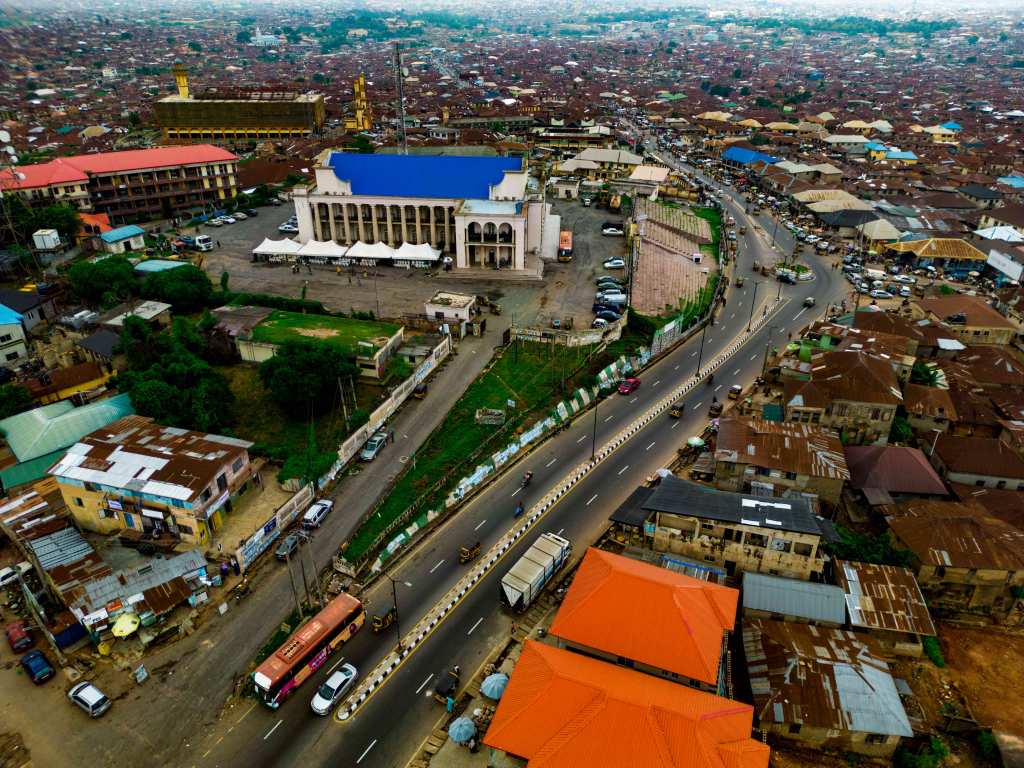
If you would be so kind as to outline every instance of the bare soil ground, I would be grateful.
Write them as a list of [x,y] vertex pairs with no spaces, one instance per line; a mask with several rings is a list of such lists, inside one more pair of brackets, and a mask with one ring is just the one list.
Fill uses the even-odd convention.
[[1024,688],[1024,633],[956,627],[945,624],[939,629],[942,648],[948,667],[948,673],[967,699],[975,718],[983,725],[1024,737],[1024,697],[1020,696]]

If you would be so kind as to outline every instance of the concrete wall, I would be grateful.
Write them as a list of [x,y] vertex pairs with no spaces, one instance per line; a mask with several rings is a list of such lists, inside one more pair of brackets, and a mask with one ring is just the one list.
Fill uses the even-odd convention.
[[762,723],[761,727],[770,733],[787,740],[824,749],[838,751],[848,751],[871,757],[882,758],[890,758],[901,742],[901,736],[885,736],[881,743],[868,743],[869,734],[835,729],[820,728],[807,725],[799,725],[799,733],[791,733],[791,725],[787,723]]

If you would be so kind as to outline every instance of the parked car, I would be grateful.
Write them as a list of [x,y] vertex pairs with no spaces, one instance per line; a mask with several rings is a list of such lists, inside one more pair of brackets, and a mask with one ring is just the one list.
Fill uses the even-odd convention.
[[244,212],[238,211],[231,215],[237,220],[246,220],[248,217]]
[[804,307],[811,307],[815,306],[816,301],[814,296],[809,296],[804,299],[803,304]]
[[916,280],[913,276],[909,275],[902,274],[898,274],[893,277],[894,282],[895,282],[907,285],[916,285]]
[[333,507],[333,501],[329,500],[321,500],[314,503],[306,512],[303,516],[302,523],[302,528],[309,530],[320,527],[322,523]]
[[214,219],[210,219],[205,223],[209,226],[214,227],[220,227],[224,225],[224,222],[219,218],[212,218]]
[[311,705],[313,712],[319,715],[326,715],[350,692],[358,677],[358,671],[353,665],[345,663],[329,676],[317,691],[312,700]]
[[243,210],[245,214],[250,217],[254,217],[258,216],[258,212],[256,209],[248,208]]
[[605,320],[609,322],[615,322],[621,318],[620,314],[611,310],[603,310],[595,314],[597,318]]
[[620,258],[613,258],[607,260],[603,262],[603,267],[606,269],[624,269],[626,265],[625,264],[625,260]]
[[225,216],[221,217],[222,223],[230,225],[236,223],[237,220],[231,216]]
[[611,291],[603,293],[597,297],[598,301],[604,304],[626,305],[627,299],[626,295],[620,292]]
[[904,285],[899,288],[898,293],[899,297],[908,298],[912,295],[912,289],[908,286]]
[[279,232],[284,233],[293,234],[299,231],[297,226],[285,223],[279,226],[278,229]]
[[32,565],[27,561],[21,561],[16,566],[0,569],[0,589],[4,588],[17,582],[19,578],[19,576],[23,578],[29,574],[32,570]]
[[20,664],[33,683],[37,685],[44,683],[53,677],[55,673],[53,666],[49,662],[45,655],[40,650],[33,650],[21,657]]
[[603,236],[623,236],[624,232],[621,228],[615,227],[608,227],[601,230]]
[[100,689],[90,682],[79,682],[68,691],[68,698],[93,718],[97,718],[104,714],[111,706],[112,702]]
[[387,441],[387,433],[381,430],[374,433],[365,444],[360,454],[360,461],[372,461],[381,452]]
[[278,560],[284,561],[293,556],[300,546],[301,539],[298,533],[291,533],[281,540],[274,553]]
[[640,379],[633,377],[623,379],[618,388],[618,393],[620,394],[627,395],[632,393],[638,389],[641,383]]
[[888,299],[893,298],[892,294],[887,291],[880,289],[872,289],[869,294],[871,298],[878,299]]
[[601,328],[605,327],[609,324],[608,321],[600,318],[596,318],[592,323],[592,328]]
[[28,649],[34,644],[34,640],[28,629],[23,621],[16,621],[9,624],[5,627],[5,634],[9,645],[12,651],[16,653],[20,653]]

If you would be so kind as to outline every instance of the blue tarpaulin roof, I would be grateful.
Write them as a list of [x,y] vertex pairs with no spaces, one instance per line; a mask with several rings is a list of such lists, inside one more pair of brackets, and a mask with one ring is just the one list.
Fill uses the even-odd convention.
[[21,323],[23,316],[19,313],[3,304],[0,304],[0,325],[15,324]]
[[108,243],[116,243],[127,239],[145,234],[145,232],[141,227],[134,225],[126,225],[100,234],[101,241]]
[[490,186],[501,183],[505,171],[520,171],[523,165],[522,158],[501,157],[433,156],[360,154],[333,152],[327,162],[338,178],[349,182],[354,195],[465,199],[489,199]]
[[780,161],[778,158],[759,152],[741,147],[734,146],[725,150],[722,155],[723,159],[737,164],[746,165],[756,162],[764,162],[768,164],[774,164]]
[[950,121],[942,124],[940,127],[952,131],[962,131],[962,126],[958,123],[954,121]]

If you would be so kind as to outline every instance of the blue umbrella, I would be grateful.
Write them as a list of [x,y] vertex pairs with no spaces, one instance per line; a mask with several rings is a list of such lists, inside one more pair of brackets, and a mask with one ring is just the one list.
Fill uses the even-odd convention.
[[473,721],[469,717],[462,716],[453,721],[450,725],[448,731],[449,738],[456,743],[466,743],[476,734],[476,727]]
[[493,673],[486,678],[481,685],[480,690],[482,694],[494,700],[499,700],[503,694],[510,678],[506,674],[500,673]]

